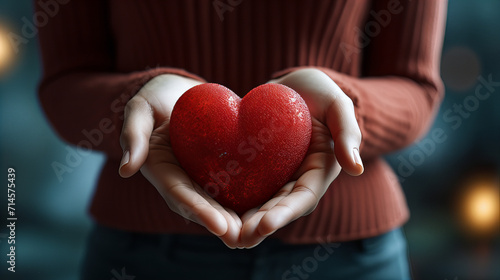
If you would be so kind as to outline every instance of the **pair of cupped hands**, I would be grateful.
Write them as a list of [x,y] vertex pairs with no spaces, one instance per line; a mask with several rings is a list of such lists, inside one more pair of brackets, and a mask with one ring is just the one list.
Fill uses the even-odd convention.
[[127,103],[124,113],[124,123],[120,139],[121,145],[124,152],[119,171],[122,177],[129,177],[139,171],[150,181],[162,196],[171,210],[189,220],[201,225],[218,237],[230,248],[252,248],[276,231],[293,221],[312,212],[330,185],[342,169],[349,174],[355,176],[363,173],[363,166],[359,153],[361,134],[356,118],[352,101],[329,76],[315,68],[304,68],[268,82],[286,85],[301,95],[310,110],[312,122],[312,135],[309,149],[301,165],[291,181],[284,186],[267,202],[259,208],[252,209],[239,216],[232,210],[222,206],[212,198],[186,174],[174,156],[170,143],[169,130],[170,117],[175,103],[184,92],[202,82],[181,76],[170,74],[157,76],[144,85],[134,97]]

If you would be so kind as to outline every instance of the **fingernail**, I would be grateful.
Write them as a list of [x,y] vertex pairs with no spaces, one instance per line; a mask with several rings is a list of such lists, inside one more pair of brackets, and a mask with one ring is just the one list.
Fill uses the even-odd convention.
[[354,148],[353,151],[353,155],[355,163],[360,167],[363,172],[364,168],[360,155],[359,150],[358,148]]
[[130,153],[127,149],[127,151],[125,151],[121,160],[121,161],[119,169],[121,170],[121,168],[125,165],[129,163],[130,157]]

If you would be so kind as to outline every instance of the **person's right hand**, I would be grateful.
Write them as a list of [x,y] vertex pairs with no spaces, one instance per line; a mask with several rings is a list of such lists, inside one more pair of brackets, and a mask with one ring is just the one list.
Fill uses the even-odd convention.
[[205,227],[211,232],[217,236],[229,247],[237,247],[242,224],[237,214],[233,211],[223,207],[212,198],[193,181],[189,177],[180,166],[173,153],[170,145],[169,128],[171,112],[176,102],[181,95],[193,86],[200,84],[198,81],[177,75],[167,74],[158,76],[149,81],[127,104],[125,108],[125,117],[120,140],[122,148],[124,152],[119,171],[120,175],[125,178],[132,176],[140,169],[142,173],[155,187],[162,196],[170,209],[187,219],[197,223]]
[[332,79],[321,70],[313,68],[302,68],[269,82],[278,83],[290,87],[302,96],[310,111],[312,122],[312,131],[311,140],[308,151],[301,165],[296,172],[293,179],[277,192],[275,196],[259,208],[255,208],[250,210],[242,216],[243,225],[240,237],[240,247],[251,248],[257,245],[274,232],[299,218],[310,214],[317,206],[323,196],[342,170],[353,176],[361,175],[364,169],[359,152],[359,148],[362,137],[356,117],[354,105],[352,101]]

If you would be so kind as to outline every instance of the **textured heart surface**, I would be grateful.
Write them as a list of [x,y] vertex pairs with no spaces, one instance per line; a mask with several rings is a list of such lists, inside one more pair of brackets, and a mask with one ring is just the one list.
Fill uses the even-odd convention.
[[285,86],[277,84],[264,84],[253,89],[242,99],[223,85],[207,83],[193,87],[181,96],[173,108],[170,124],[170,138],[173,151],[180,164],[190,177],[203,188],[206,192],[223,206],[233,209],[236,213],[241,214],[268,201],[280,188],[289,181],[303,160],[309,146],[311,135],[311,117],[306,104],[299,94]]

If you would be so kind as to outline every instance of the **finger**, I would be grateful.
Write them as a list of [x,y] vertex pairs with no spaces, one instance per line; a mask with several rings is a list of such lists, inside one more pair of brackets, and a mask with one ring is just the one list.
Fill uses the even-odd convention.
[[340,171],[340,167],[332,150],[333,143],[329,135],[328,129],[318,121],[313,118],[313,140],[309,148],[308,153],[297,172],[298,178],[296,182],[291,182],[279,191],[281,192],[259,209],[266,211],[265,216],[263,216],[258,228],[258,235],[266,236],[296,219],[311,212],[315,207],[328,188],[330,184],[338,175]]
[[257,211],[250,217],[245,221],[241,230],[240,239],[240,244],[239,248],[252,248],[259,244],[267,237],[259,233],[258,228],[262,218],[265,215],[266,211]]
[[280,228],[299,218],[312,212],[316,207],[320,199],[324,194],[328,188],[330,183],[340,172],[340,166],[336,164],[325,169],[312,169],[303,174],[295,184],[292,191],[287,196],[282,199],[274,206],[262,217],[258,230],[260,234],[265,236],[273,233]]
[[[184,171],[178,166],[169,162],[175,159],[167,153],[160,158],[157,157],[149,158],[141,170],[143,174],[156,188],[165,200],[171,209],[178,214],[207,228],[209,231],[218,236],[226,234],[228,226],[227,218],[221,213],[221,209],[224,210],[218,203],[213,200],[209,200],[196,191],[190,179]],[[216,209],[214,205],[221,208]]]
[[242,222],[240,218],[234,210],[227,208],[223,207],[216,201],[205,192],[199,185],[195,184],[195,188],[199,195],[203,197],[208,203],[223,215],[227,223],[227,229],[226,233],[218,237],[224,242],[224,244],[232,249],[236,248],[239,244],[239,238],[241,230]]
[[262,242],[268,235],[264,235],[259,232],[258,228],[262,218],[267,212],[267,211],[273,207],[289,194],[294,186],[295,182],[290,182],[283,187],[274,197],[267,202],[259,209],[255,208],[247,212],[243,215],[242,219],[244,223],[241,231],[241,235],[240,240],[242,245],[241,246],[245,248],[250,248],[254,247]]
[[[342,167],[348,174],[356,176],[362,174],[364,170],[363,164],[359,152],[359,148],[362,136],[355,115],[354,107],[351,99],[342,92],[328,105],[326,123],[332,135],[332,139],[334,140],[334,146],[336,158]],[[337,86],[337,91],[342,91]]]
[[244,224],[259,211],[259,207],[255,207],[257,208],[253,208],[247,211],[241,216],[241,220],[243,224]]
[[152,111],[150,105],[145,99],[138,95],[137,95],[127,103],[124,113],[124,122],[120,138],[120,143],[124,153],[120,164],[119,171],[120,176],[126,178],[131,176],[138,171],[145,161],[148,155],[149,141],[154,125],[154,121]]
[[218,237],[224,242],[224,244],[227,246],[232,249],[237,248],[239,245],[239,240],[242,224],[240,219],[234,211],[229,210],[227,211],[222,212],[223,216],[225,217],[228,224],[228,228],[226,233],[223,235]]
[[236,222],[236,226],[241,229],[242,225],[242,221],[240,217],[239,217],[237,213],[230,209],[225,208],[226,210],[229,214],[234,220]]
[[242,215],[241,219],[243,223],[245,223],[255,215],[259,212],[261,212],[266,211],[270,209],[275,205],[284,197],[290,193],[294,186],[295,182],[289,182],[284,186],[269,200],[264,204],[259,207],[254,208],[249,210]]

